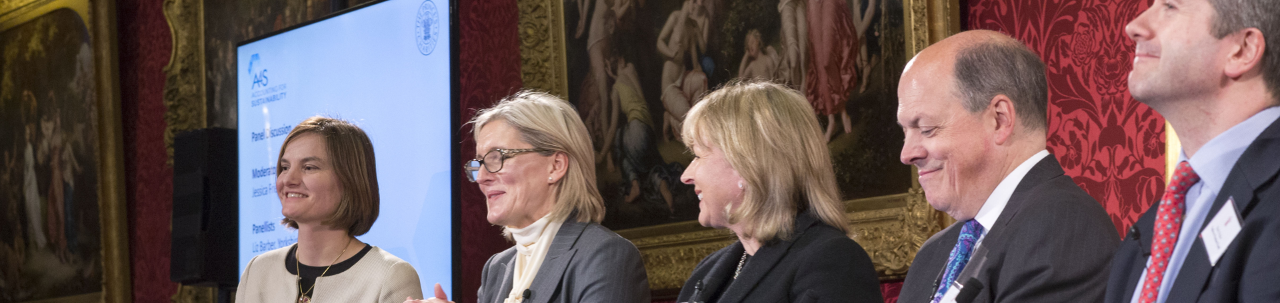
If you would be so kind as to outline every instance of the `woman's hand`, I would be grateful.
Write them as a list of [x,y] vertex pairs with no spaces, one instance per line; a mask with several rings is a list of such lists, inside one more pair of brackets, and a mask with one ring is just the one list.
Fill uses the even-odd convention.
[[452,301],[448,301],[447,296],[439,283],[436,283],[434,292],[436,297],[428,298],[424,300],[416,300],[411,297],[407,297],[405,303],[455,303]]

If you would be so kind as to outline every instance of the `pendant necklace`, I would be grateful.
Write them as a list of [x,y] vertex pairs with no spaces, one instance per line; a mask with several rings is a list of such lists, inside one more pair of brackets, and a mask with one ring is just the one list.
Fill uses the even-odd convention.
[[744,251],[733,277],[734,281],[738,277],[743,267],[748,256],[747,252]]
[[311,303],[312,301],[311,297],[306,294],[309,293],[314,289],[318,281],[318,278],[324,276],[327,272],[338,260],[346,251],[354,237],[351,237],[340,253],[329,266],[327,266],[320,276],[317,276],[312,286],[305,291],[302,291],[301,286],[301,281],[300,260],[297,255],[297,249],[295,249],[295,270],[297,273],[297,279],[299,294],[298,303]]

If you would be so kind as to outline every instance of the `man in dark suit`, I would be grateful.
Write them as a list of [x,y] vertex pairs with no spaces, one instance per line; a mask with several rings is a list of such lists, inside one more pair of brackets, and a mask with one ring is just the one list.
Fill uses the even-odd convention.
[[1076,185],[1046,148],[1047,86],[1043,62],[1020,42],[993,31],[969,31],[952,36],[922,51],[907,66],[900,81],[898,119],[906,134],[900,161],[917,167],[919,182],[930,205],[959,221],[927,240],[917,254],[903,286],[899,303],[954,302],[961,292],[959,302],[1101,302],[1111,255],[1119,241],[1114,225],[1100,205]]
[[1114,258],[1105,301],[1118,303],[1181,302],[1280,302],[1280,197],[1280,182],[1276,181],[1280,165],[1280,105],[1276,95],[1280,90],[1280,3],[1274,0],[1159,0],[1124,28],[1137,45],[1128,85],[1132,96],[1162,114],[1177,132],[1182,148],[1173,179],[1160,201],[1143,201],[1153,204],[1129,230]]

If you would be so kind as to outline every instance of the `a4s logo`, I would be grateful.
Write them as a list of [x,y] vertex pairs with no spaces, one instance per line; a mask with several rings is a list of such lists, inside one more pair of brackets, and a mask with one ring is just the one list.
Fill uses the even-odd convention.
[[251,89],[263,88],[267,86],[268,82],[267,69],[263,68],[259,70],[254,69],[255,65],[260,65],[260,58],[258,54],[252,54],[249,65],[249,72],[252,76],[253,81]]

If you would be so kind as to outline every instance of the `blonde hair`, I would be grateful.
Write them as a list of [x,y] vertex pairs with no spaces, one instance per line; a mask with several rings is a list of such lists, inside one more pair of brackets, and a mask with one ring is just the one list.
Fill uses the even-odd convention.
[[[322,224],[345,229],[350,236],[358,236],[367,233],[379,215],[379,202],[380,198],[377,177],[374,150],[370,140],[362,129],[346,121],[327,117],[315,116],[303,121],[293,128],[286,138],[280,150],[279,158],[283,158],[284,154],[290,143],[302,134],[313,133],[320,135],[324,139],[324,143],[342,192],[337,208],[332,216],[322,222]],[[297,221],[286,217],[281,222],[289,227],[298,229]],[[278,161],[277,172],[280,171]]]
[[[581,222],[601,222],[606,214],[603,200],[596,186],[594,154],[588,132],[577,111],[566,101],[550,94],[528,90],[524,90],[505,98],[492,107],[480,110],[468,124],[473,124],[473,137],[486,124],[492,121],[502,120],[518,131],[522,140],[530,144],[535,148],[551,150],[542,155],[551,155],[557,152],[565,153],[569,160],[566,175],[556,184],[555,195],[555,205],[549,217],[554,221],[569,219]],[[574,219],[568,217],[576,212]]]
[[787,240],[792,236],[795,215],[808,209],[822,222],[848,234],[849,229],[844,216],[845,207],[839,196],[828,148],[812,107],[803,95],[780,84],[754,81],[729,83],[706,96],[688,112],[682,132],[682,138],[686,145],[716,146],[720,149],[729,163],[746,182],[741,206],[728,211],[728,223],[741,225],[740,233],[765,243],[777,239]]

